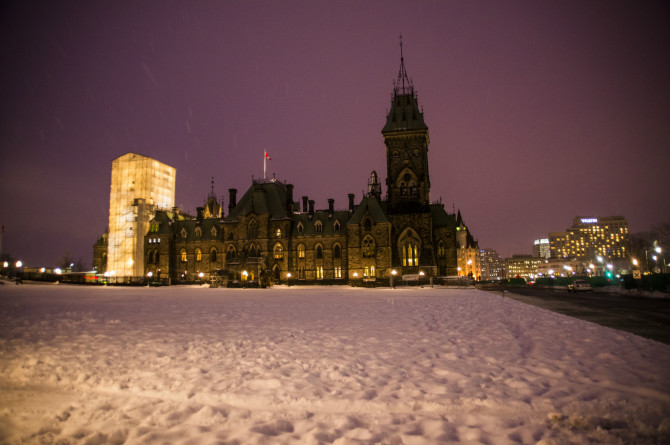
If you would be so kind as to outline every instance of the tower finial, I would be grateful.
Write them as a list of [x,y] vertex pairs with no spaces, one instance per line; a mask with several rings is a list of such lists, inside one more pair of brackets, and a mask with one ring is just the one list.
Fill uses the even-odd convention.
[[209,195],[210,199],[212,197],[216,197],[216,195],[214,189],[214,178],[212,175],[211,180],[211,190]]
[[399,39],[401,58],[401,62],[397,80],[394,86],[394,91],[395,95],[400,94],[406,94],[413,93],[413,86],[407,75],[406,70],[404,64],[403,45],[402,38],[402,34],[400,34]]

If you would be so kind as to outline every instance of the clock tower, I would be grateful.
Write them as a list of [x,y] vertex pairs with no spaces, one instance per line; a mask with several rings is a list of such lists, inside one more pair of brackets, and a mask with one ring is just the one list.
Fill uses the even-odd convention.
[[391,108],[388,113],[386,123],[382,130],[386,147],[387,165],[387,177],[386,182],[388,194],[389,213],[405,213],[428,210],[430,187],[427,151],[428,153],[429,137],[428,128],[424,121],[423,113],[419,108],[416,94],[412,82],[407,76],[402,53],[402,40],[400,41],[401,60],[397,79],[394,83]]

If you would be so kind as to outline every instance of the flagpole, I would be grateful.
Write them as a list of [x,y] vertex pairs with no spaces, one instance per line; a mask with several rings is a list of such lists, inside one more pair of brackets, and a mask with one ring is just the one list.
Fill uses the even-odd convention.
[[264,181],[266,178],[266,165],[267,157],[267,153],[268,152],[264,151],[264,158],[263,156],[264,162]]

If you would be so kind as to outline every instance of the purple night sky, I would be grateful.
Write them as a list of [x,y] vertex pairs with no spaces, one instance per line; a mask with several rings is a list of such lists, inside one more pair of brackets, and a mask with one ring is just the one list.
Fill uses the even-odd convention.
[[405,65],[415,85],[430,133],[431,198],[459,210],[482,248],[496,248],[502,256],[530,252],[533,240],[570,227],[574,215],[625,215],[633,233],[670,220],[670,26],[668,2],[552,1],[362,1],[185,1],[41,2],[19,1],[2,6],[2,112],[0,158],[0,223],[6,226],[2,250],[32,266],[52,265],[67,251],[91,265],[92,245],[108,225],[111,160],[130,151],[152,157],[177,169],[176,204],[190,213],[203,203],[214,175],[216,192],[227,201],[227,188],[236,187],[241,195],[263,171],[263,150],[269,151],[268,173],[295,185],[295,196],[308,195],[322,209],[332,196],[337,208],[347,208],[347,193],[355,193],[358,202],[373,168],[386,180],[385,149],[381,133],[399,65],[399,34],[403,35]]

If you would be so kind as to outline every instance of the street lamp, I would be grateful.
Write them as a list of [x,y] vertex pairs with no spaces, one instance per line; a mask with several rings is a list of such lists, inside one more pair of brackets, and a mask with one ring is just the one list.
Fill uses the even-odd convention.
[[287,286],[290,287],[290,282],[291,274],[289,271],[287,274]]
[[390,282],[390,286],[391,288],[395,288],[395,282],[394,284],[395,278],[395,274],[396,276],[397,272],[394,268],[391,272]]
[[245,269],[242,273],[243,279],[243,287],[246,288],[247,282],[248,273]]

